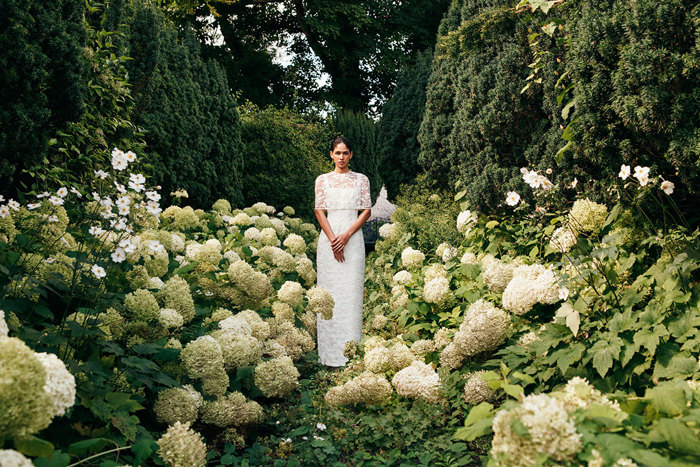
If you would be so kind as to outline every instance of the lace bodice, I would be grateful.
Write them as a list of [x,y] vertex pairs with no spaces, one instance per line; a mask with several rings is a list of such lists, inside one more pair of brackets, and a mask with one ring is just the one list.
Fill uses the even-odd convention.
[[370,187],[368,178],[365,175],[352,171],[345,173],[330,172],[321,175],[316,178],[315,187],[315,209],[348,209],[352,210],[371,209]]

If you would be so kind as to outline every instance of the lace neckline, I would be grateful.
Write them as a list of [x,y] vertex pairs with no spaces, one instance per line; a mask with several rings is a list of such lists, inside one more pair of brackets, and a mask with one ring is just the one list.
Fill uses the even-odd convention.
[[355,173],[351,170],[347,171],[349,172],[339,172],[333,171],[329,172],[329,174],[342,175],[348,175],[352,173]]

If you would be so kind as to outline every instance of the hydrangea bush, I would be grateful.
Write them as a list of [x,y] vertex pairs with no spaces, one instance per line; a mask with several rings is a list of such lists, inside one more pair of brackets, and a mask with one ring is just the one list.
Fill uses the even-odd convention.
[[[96,440],[90,449],[76,447],[87,438],[105,438],[127,450],[136,442],[140,446],[121,458],[135,464],[156,455],[169,465],[204,465],[207,451],[234,440],[242,447],[266,416],[265,405],[298,389],[300,374],[294,363],[315,350],[316,316],[331,319],[335,302],[327,291],[315,286],[314,255],[318,234],[314,226],[294,216],[290,206],[278,213],[275,208],[259,202],[245,209],[235,209],[225,200],[217,201],[210,212],[177,205],[162,209],[159,190],[148,187],[146,177],[135,170],[138,165],[135,154],[114,149],[110,166],[95,171],[90,192],[67,187],[38,195],[31,203],[0,199],[0,309],[0,382],[6,386],[1,395],[0,442],[37,433],[45,450],[19,443],[19,452],[30,456],[45,455],[58,446],[80,456],[106,446]],[[61,423],[75,427],[61,434],[45,429],[54,417],[68,416]],[[181,189],[176,198],[188,197]]]

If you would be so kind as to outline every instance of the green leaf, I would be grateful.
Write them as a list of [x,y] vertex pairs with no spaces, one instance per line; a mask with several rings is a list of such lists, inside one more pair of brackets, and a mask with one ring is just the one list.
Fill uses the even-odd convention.
[[661,334],[658,330],[659,326],[656,326],[653,330],[648,328],[644,328],[639,331],[634,335],[633,339],[637,352],[642,346],[649,350],[650,354],[654,354],[658,345]]
[[479,437],[483,436],[492,432],[492,418],[482,419],[467,427],[464,427],[457,429],[454,435],[455,438],[465,441],[472,441]]
[[575,105],[576,101],[576,98],[575,98],[571,100],[562,108],[561,115],[564,120],[568,119],[571,108]]
[[552,354],[550,361],[555,362],[563,375],[573,363],[580,360],[586,350],[586,346],[579,342],[572,346],[559,349]]
[[519,385],[504,383],[502,385],[502,389],[510,396],[517,399],[521,399],[520,398],[524,392],[523,388]]
[[[608,371],[612,366],[613,360],[618,359],[622,346],[613,340],[613,342],[609,342],[605,340],[598,340],[588,352],[588,354],[593,356],[593,365],[601,377],[605,377]],[[621,342],[619,338],[616,339]]]
[[34,457],[50,457],[53,453],[55,448],[52,443],[30,435],[26,437],[14,440],[15,448],[18,451],[27,456]]
[[574,336],[576,336],[579,330],[580,322],[580,314],[570,303],[566,302],[567,303],[562,304],[556,313],[556,316],[565,318],[566,325],[571,331]]
[[639,449],[627,453],[627,456],[639,464],[644,467],[648,466],[650,467],[654,466],[671,465],[670,461],[666,458],[653,451],[645,449]]
[[544,33],[551,37],[552,37],[554,33],[556,30],[556,23],[552,22],[551,22],[546,25],[541,27]]
[[687,408],[687,403],[686,392],[683,388],[676,385],[672,382],[662,382],[656,386],[646,390],[645,397],[655,409],[658,412],[665,415],[674,416],[679,415],[685,412]]
[[563,153],[567,151],[572,145],[572,141],[568,141],[563,147],[558,150],[554,157],[554,158],[557,163],[561,163]]
[[696,455],[700,455],[700,444],[696,435],[687,425],[679,421],[666,418],[662,418],[658,422],[656,430],[661,434],[668,443],[675,451]]
[[518,419],[514,418],[511,422],[510,426],[513,432],[518,436],[527,439],[531,439],[531,436],[526,426]]
[[96,452],[102,450],[106,446],[112,444],[113,442],[107,439],[101,438],[96,438],[92,439],[88,439],[73,443],[68,446],[68,453],[72,454],[79,457],[84,456],[91,452]]

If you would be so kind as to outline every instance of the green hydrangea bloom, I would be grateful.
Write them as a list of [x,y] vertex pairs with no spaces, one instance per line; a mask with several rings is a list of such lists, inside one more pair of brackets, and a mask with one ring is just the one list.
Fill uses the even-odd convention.
[[158,453],[163,460],[171,467],[204,467],[206,463],[207,448],[200,435],[189,428],[189,424],[182,424],[176,421],[157,442],[159,448]]
[[175,212],[173,220],[173,225],[176,229],[181,230],[193,230],[199,226],[199,218],[196,213],[191,207],[187,206],[176,212]]
[[199,408],[201,405],[201,396],[197,397],[198,394],[193,394],[193,392],[183,388],[170,388],[159,392],[153,408],[157,421],[171,425],[178,421],[182,423],[194,423],[198,417]]
[[255,374],[254,378],[255,384],[266,397],[283,397],[287,395],[297,388],[299,384],[298,380],[300,375],[291,358],[287,356],[283,356],[269,360],[258,365],[255,369]]
[[231,213],[231,205],[227,200],[223,199],[218,199],[212,206],[212,210],[216,211],[222,214],[230,215]]
[[190,290],[189,283],[179,276],[175,275],[167,281],[161,291],[161,294],[164,299],[164,304],[166,308],[171,308],[179,312],[186,324],[194,318],[194,302]]
[[220,427],[241,426],[250,425],[258,423],[262,420],[263,412],[262,408],[256,401],[246,401],[245,396],[239,392],[232,392],[228,396],[206,403],[203,409],[201,420],[202,422]]
[[0,439],[26,436],[37,432],[50,425],[52,410],[52,401],[49,395],[44,389],[47,374],[44,367],[35,354],[24,342],[19,339],[11,337],[0,337],[0,415]]
[[124,304],[129,311],[138,319],[145,321],[157,320],[160,312],[160,307],[156,299],[151,292],[145,289],[140,289],[126,295],[124,302]]

